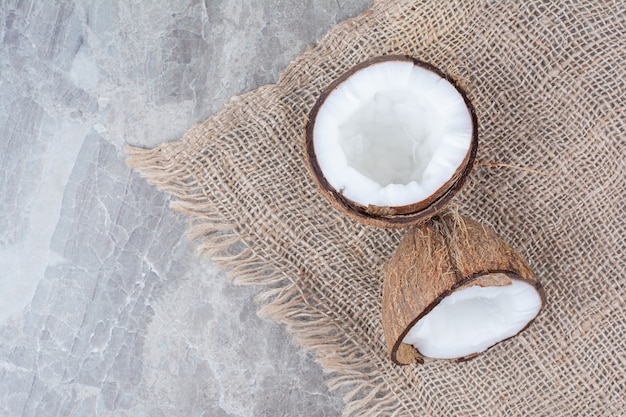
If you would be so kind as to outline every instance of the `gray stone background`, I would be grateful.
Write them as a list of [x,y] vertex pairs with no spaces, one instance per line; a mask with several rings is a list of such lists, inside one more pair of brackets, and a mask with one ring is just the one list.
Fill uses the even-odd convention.
[[186,220],[168,208],[169,196],[157,191],[124,165],[123,147],[127,144],[149,147],[179,138],[185,130],[220,109],[228,98],[274,81],[288,63],[335,24],[366,9],[370,0],[278,0],[168,1],[80,0],[72,1],[0,0],[0,416],[340,416],[342,405],[339,394],[331,395],[324,386],[323,373],[312,356],[292,345],[290,336],[280,326],[257,317],[253,298],[260,288],[234,287],[208,260],[197,257],[194,246],[185,239]]

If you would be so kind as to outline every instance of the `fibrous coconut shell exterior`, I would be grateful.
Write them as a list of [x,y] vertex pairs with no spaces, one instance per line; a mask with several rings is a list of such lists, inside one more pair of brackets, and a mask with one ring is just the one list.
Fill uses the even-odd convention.
[[[370,59],[354,67],[330,84],[323,93],[319,96],[308,117],[305,128],[305,152],[307,165],[318,188],[334,207],[351,218],[371,226],[390,228],[404,228],[418,223],[442,210],[463,186],[474,165],[478,143],[478,124],[474,108],[467,95],[454,79],[431,64],[416,59],[412,57],[400,55],[386,55]],[[356,73],[372,65],[389,61],[410,62],[414,65],[429,70],[452,84],[463,98],[470,114],[473,128],[469,149],[465,157],[453,175],[437,190],[427,198],[412,204],[401,206],[380,206],[374,205],[364,206],[349,199],[327,181],[317,159],[314,144],[314,130],[316,117],[328,96],[341,84]]]
[[[485,287],[508,285],[513,280],[521,280],[534,286],[541,298],[542,307],[545,303],[544,290],[522,256],[492,230],[477,222],[455,213],[447,213],[434,217],[408,231],[387,267],[384,279],[382,306],[383,327],[388,351],[393,361],[401,365],[424,362],[424,357],[411,345],[401,343],[412,326],[454,291],[477,285]],[[474,354],[457,360],[470,359]]]

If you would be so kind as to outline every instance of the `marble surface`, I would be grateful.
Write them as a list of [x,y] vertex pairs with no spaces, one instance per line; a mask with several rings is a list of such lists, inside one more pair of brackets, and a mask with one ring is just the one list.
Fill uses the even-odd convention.
[[276,81],[282,68],[335,24],[366,9],[370,0],[167,1],[157,2],[99,0],[53,1],[3,0],[0,4],[0,416],[334,416],[342,414],[340,394],[326,391],[322,371],[312,356],[295,347],[282,327],[257,317],[253,298],[261,289],[232,286],[208,260],[197,257],[194,245],[185,239],[186,219],[168,209],[169,196],[157,191],[124,165],[123,147],[127,144],[149,147],[179,138],[185,130],[220,109],[227,98]]

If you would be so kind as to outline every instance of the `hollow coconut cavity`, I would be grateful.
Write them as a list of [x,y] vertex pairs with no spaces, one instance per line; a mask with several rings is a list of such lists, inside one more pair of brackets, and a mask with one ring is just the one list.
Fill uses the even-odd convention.
[[384,56],[366,62],[356,67],[332,84],[318,100],[311,112],[306,130],[307,160],[316,180],[332,203],[345,212],[364,221],[384,226],[400,226],[413,223],[439,210],[458,190],[472,167],[477,141],[476,119],[472,106],[464,93],[451,79],[431,65],[403,56]]
[[462,360],[472,358],[498,343],[523,331],[537,316],[545,301],[543,288],[520,254],[494,232],[481,224],[458,214],[444,213],[433,217],[408,231],[386,268],[383,287],[382,308],[383,329],[387,346],[391,359],[398,364],[423,363],[426,358]]

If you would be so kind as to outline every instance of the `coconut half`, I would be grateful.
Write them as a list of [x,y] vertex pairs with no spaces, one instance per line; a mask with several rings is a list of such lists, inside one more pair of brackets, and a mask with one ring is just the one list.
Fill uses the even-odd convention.
[[441,209],[461,187],[473,165],[477,144],[477,123],[473,108],[466,95],[452,79],[431,65],[406,56],[382,56],[358,65],[330,85],[317,101],[310,113],[306,128],[306,147],[307,161],[315,180],[331,203],[352,217],[376,226],[401,227],[415,223]]
[[491,230],[472,220],[457,214],[446,213],[432,218],[407,232],[387,268],[383,289],[383,329],[391,359],[398,364],[423,363],[425,358],[464,360],[474,357],[500,342],[516,335],[523,330],[535,319],[545,302],[544,290],[520,254]]

